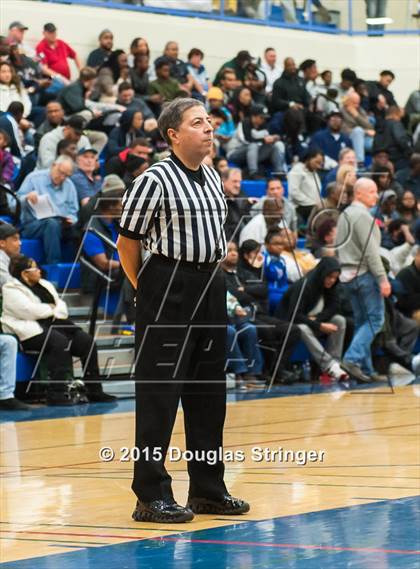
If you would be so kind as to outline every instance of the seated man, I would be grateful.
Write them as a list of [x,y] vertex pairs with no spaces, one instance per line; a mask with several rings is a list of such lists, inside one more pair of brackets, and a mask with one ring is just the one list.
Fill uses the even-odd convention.
[[249,211],[250,205],[248,197],[241,189],[242,174],[240,169],[236,168],[229,168],[221,174],[224,192],[225,192],[228,211],[225,223],[225,230],[226,238],[230,240],[238,241],[241,231],[245,225],[245,217]]
[[227,158],[241,166],[246,165],[248,171],[249,177],[255,179],[260,178],[259,173],[259,164],[269,162],[272,169],[275,173],[285,173],[285,146],[278,135],[271,135],[265,126],[267,116],[263,107],[255,104],[251,109],[249,118],[245,118],[239,125],[235,133],[227,146]]
[[279,199],[266,199],[263,204],[262,212],[253,217],[243,228],[240,233],[239,242],[240,246],[245,241],[249,239],[256,241],[262,245],[268,232],[272,229],[275,229],[281,227],[288,227],[284,217],[283,205]]
[[171,78],[170,73],[170,63],[166,57],[160,57],[155,62],[155,68],[157,79],[149,83],[149,102],[154,104],[156,109],[159,109],[164,102],[171,101],[179,96],[186,96],[186,92],[181,87],[180,83],[175,79]]
[[0,333],[0,410],[4,411],[31,410],[30,406],[20,401],[14,397],[14,393],[16,381],[16,362],[18,347],[18,343],[15,337]]
[[[346,321],[344,317],[338,314],[338,295],[335,290],[341,270],[339,262],[334,258],[323,258],[315,269],[291,286],[284,296],[276,312],[276,316],[297,324],[301,332],[303,341],[321,370],[336,380],[347,380],[349,376],[341,367],[339,363],[342,357],[346,327]],[[318,338],[324,335],[328,336],[326,348],[323,347]]]
[[[42,239],[47,264],[55,264],[61,261],[61,239],[74,239],[79,207],[76,189],[69,178],[73,172],[73,162],[68,156],[59,156],[48,170],[39,170],[28,175],[22,184],[17,194],[22,206],[22,235],[27,238],[38,238]],[[40,197],[43,208],[40,212]]]
[[284,188],[280,179],[272,176],[267,182],[266,195],[259,199],[252,207],[250,211],[251,216],[254,216],[262,212],[263,204],[267,198],[273,198],[280,201],[283,211],[283,218],[286,225],[289,229],[297,234],[298,226],[297,214],[294,206],[289,199],[284,196]]
[[312,148],[316,148],[322,151],[325,157],[324,169],[328,170],[336,166],[338,162],[340,151],[346,148],[353,148],[353,144],[349,136],[342,133],[343,118],[342,113],[338,111],[334,111],[328,116],[327,128],[326,128],[315,133],[312,137],[310,147]]
[[9,272],[10,259],[20,254],[21,243],[18,229],[12,225],[7,223],[0,223],[0,290],[3,285],[11,280],[12,278]]
[[420,246],[418,246],[413,263],[399,272],[397,276],[397,283],[399,286],[397,294],[398,301],[397,308],[405,315],[415,320],[420,325]]
[[91,147],[89,140],[83,133],[85,121],[80,116],[76,116],[69,119],[64,126],[59,126],[47,133],[41,138],[38,151],[38,158],[36,166],[37,170],[49,168],[57,157],[57,145],[61,140],[66,139],[76,143],[78,150],[89,148]]
[[94,174],[97,168],[97,152],[92,148],[86,148],[78,151],[76,161],[77,167],[71,178],[77,192],[80,205],[83,206],[88,202],[90,197],[94,196],[101,188],[102,182],[100,176]]

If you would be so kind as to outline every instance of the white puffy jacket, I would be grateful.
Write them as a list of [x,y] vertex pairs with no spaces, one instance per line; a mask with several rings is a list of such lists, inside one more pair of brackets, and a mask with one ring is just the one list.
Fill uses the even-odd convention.
[[43,329],[37,320],[53,317],[64,319],[68,318],[68,311],[66,303],[60,299],[54,286],[48,281],[42,279],[38,282],[45,287],[53,296],[56,304],[54,308],[48,304],[42,302],[27,286],[23,284],[16,278],[2,286],[3,304],[2,315],[0,319],[3,331],[17,336],[21,342],[22,341],[29,339],[42,333]]

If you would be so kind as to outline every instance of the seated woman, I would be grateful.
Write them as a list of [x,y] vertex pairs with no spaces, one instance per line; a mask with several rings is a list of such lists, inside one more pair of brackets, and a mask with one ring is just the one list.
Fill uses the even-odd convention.
[[9,270],[14,279],[3,286],[3,309],[1,320],[3,331],[17,336],[24,350],[40,352],[41,357],[45,356],[50,379],[47,391],[47,404],[52,405],[72,405],[87,401],[83,393],[75,389],[74,383],[66,380],[72,369],[72,356],[80,357],[82,360],[88,400],[92,402],[107,402],[114,401],[115,397],[104,393],[100,382],[97,351],[93,338],[87,334],[70,320],[65,302],[60,299],[54,286],[49,282],[41,278],[41,272],[34,260],[20,254],[11,260]]
[[[341,270],[339,262],[333,257],[325,257],[320,260],[319,264],[304,277],[292,285],[285,294],[276,312],[276,316],[296,323],[301,331],[303,341],[322,372],[337,380],[346,380],[349,376],[340,366],[339,362],[342,356],[346,327],[346,321],[344,317],[338,314],[338,295],[335,289]],[[323,336],[328,336],[325,349],[319,339]]]
[[258,342],[257,327],[250,321],[251,315],[251,311],[242,307],[236,298],[227,290],[227,306],[228,320],[229,324],[227,328],[227,372],[232,371],[236,376],[236,386],[241,389],[254,388],[261,388],[265,387],[265,381],[260,377],[262,373],[264,361]]
[[147,136],[143,129],[143,115],[140,111],[132,110],[126,110],[121,116],[118,127],[114,127],[109,134],[108,144],[107,148],[109,157],[117,155],[132,144],[135,139],[140,138],[147,138]]
[[298,326],[290,326],[287,322],[280,320],[269,315],[268,300],[268,288],[262,272],[264,260],[260,244],[252,240],[247,240],[241,245],[239,258],[237,245],[233,242],[229,242],[227,255],[222,264],[226,282],[227,290],[238,299],[242,307],[251,310],[254,315],[253,321],[256,325],[259,339],[265,349],[265,359],[266,367],[270,374],[275,373],[275,382],[286,383],[292,383],[298,379],[294,374],[288,370],[291,353],[296,343],[300,338]]
[[322,202],[321,197],[321,181],[318,172],[322,167],[324,157],[322,152],[315,148],[307,151],[301,162],[297,162],[288,173],[288,187],[289,197],[296,209],[299,216],[304,224],[306,224],[313,207]]

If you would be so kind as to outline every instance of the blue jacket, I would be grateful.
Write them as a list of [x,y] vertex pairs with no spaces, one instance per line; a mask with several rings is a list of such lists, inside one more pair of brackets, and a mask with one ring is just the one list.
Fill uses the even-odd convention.
[[315,133],[311,140],[310,147],[313,148],[318,148],[323,151],[324,155],[328,156],[338,162],[339,152],[344,148],[353,148],[352,142],[348,135],[341,133],[337,141],[335,139],[329,129],[326,128]]
[[286,265],[282,258],[272,255],[265,251],[264,254],[264,275],[268,284],[269,307],[270,315],[274,312],[277,306],[288,288],[288,283]]

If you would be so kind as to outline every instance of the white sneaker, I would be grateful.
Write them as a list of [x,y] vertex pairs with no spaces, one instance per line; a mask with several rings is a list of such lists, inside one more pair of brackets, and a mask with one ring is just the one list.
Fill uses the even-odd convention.
[[420,353],[413,357],[412,361],[412,365],[413,371],[415,375],[416,379],[420,378]]
[[333,362],[327,371],[328,374],[335,379],[339,381],[341,380],[343,381],[349,379],[349,376],[347,372],[343,370],[337,362]]

